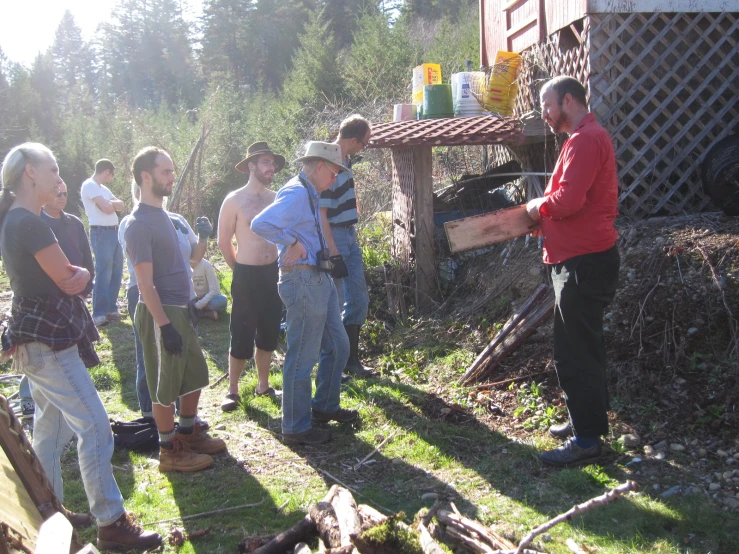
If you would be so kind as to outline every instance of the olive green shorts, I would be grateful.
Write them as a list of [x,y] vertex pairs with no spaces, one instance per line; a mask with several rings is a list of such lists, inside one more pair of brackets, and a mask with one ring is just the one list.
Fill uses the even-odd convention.
[[182,337],[183,345],[182,354],[177,356],[169,354],[163,347],[160,328],[154,321],[144,302],[139,302],[136,311],[134,321],[143,349],[146,377],[152,403],[169,406],[179,397],[206,387],[209,383],[208,368],[186,308],[175,306],[162,306],[167,317]]

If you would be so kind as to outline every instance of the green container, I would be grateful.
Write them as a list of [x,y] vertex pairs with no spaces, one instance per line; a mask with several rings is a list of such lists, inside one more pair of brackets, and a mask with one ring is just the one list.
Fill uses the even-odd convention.
[[452,89],[450,84],[445,84],[424,85],[424,97],[422,115],[423,119],[453,117],[454,112],[453,107]]

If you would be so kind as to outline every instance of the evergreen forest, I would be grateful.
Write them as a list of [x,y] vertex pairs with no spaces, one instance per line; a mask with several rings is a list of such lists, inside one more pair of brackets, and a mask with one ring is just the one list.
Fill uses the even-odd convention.
[[[23,141],[39,141],[53,149],[70,192],[69,211],[78,212],[79,187],[100,157],[110,158],[119,169],[111,188],[129,203],[130,162],[141,147],[154,144],[169,151],[179,172],[189,165],[189,187],[175,207],[188,218],[203,214],[214,217],[226,192],[244,184],[244,176],[232,169],[253,141],[264,140],[292,160],[308,139],[332,140],[343,116],[357,112],[374,122],[392,118],[392,103],[410,102],[412,67],[423,62],[441,62],[445,81],[469,59],[479,64],[479,3],[467,0],[204,0],[200,15],[186,18],[182,0],[121,0],[88,42],[68,10],[58,25],[53,44],[28,67],[9,59],[0,50],[0,156]],[[374,175],[389,194],[387,153],[372,152]],[[287,180],[294,168],[290,166],[276,178],[276,186]]]

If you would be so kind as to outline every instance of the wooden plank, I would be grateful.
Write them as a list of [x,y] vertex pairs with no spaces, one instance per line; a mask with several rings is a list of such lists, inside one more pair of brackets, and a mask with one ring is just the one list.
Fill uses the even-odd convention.
[[438,288],[433,238],[434,233],[433,204],[432,155],[432,150],[430,146],[418,146],[413,148],[414,183],[415,195],[414,215],[416,236],[415,247],[416,279],[416,306],[422,311],[432,306]]
[[69,552],[71,544],[73,531],[73,527],[67,519],[62,513],[58,512],[43,523],[39,532],[36,548],[34,554],[57,554]]
[[452,253],[476,248],[505,241],[520,236],[528,234],[538,228],[538,224],[527,215],[525,204],[489,213],[451,221],[444,224]]

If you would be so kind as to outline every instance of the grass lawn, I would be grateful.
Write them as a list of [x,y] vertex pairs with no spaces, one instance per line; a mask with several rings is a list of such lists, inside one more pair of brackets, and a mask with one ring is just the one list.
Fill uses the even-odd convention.
[[[635,478],[623,455],[608,456],[604,465],[562,470],[545,469],[536,457],[537,449],[555,444],[540,431],[530,431],[524,440],[510,438],[472,413],[459,411],[457,404],[468,395],[452,385],[474,355],[471,351],[439,348],[427,342],[407,350],[395,350],[395,365],[402,370],[381,378],[351,381],[342,391],[343,406],[360,410],[361,422],[353,426],[332,425],[335,440],[321,448],[289,447],[280,442],[280,410],[267,399],[251,395],[257,379],[249,367],[241,383],[244,408],[226,415],[218,407],[227,390],[227,379],[221,379],[227,367],[228,317],[217,322],[206,321],[200,325],[201,344],[208,358],[212,386],[203,391],[200,415],[210,423],[213,435],[227,439],[229,453],[216,456],[214,468],[195,474],[159,474],[156,456],[116,452],[112,463],[128,509],[136,514],[140,522],[166,536],[175,525],[189,533],[210,527],[210,532],[179,547],[165,545],[164,552],[212,554],[237,552],[237,544],[245,535],[277,533],[289,527],[338,480],[352,488],[358,501],[371,504],[385,512],[404,511],[409,517],[434,501],[421,498],[425,493],[436,493],[442,498],[452,499],[463,513],[495,527],[516,542],[534,526],[628,478]],[[541,546],[549,552],[566,553],[566,538],[602,553],[650,552],[739,553],[739,517],[718,507],[702,494],[678,495],[663,499],[648,486],[641,491],[551,530],[552,540]],[[135,359],[131,323],[128,319],[104,328],[98,350],[103,363],[91,372],[111,418],[125,421],[139,417],[135,389]],[[73,446],[64,461],[65,505],[76,512],[88,510]],[[154,522],[252,503],[260,506],[170,523]],[[355,472],[351,467],[395,430],[395,436],[372,459],[376,461]],[[273,366],[272,384],[281,389],[280,357]],[[94,541],[95,529],[87,529],[79,534],[84,541]],[[402,342],[402,329],[395,331],[392,338]]]

